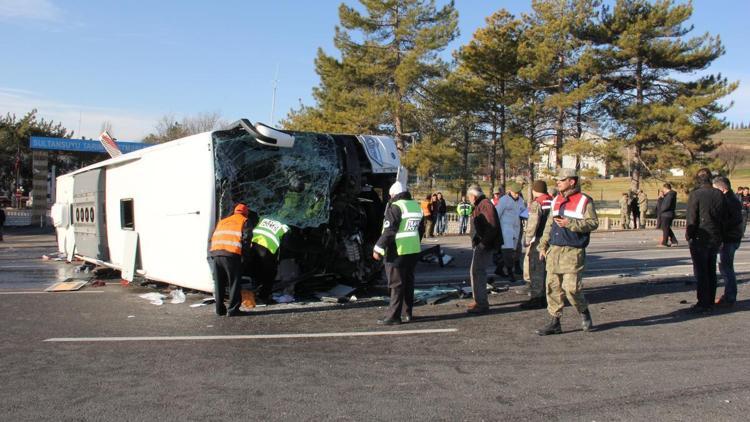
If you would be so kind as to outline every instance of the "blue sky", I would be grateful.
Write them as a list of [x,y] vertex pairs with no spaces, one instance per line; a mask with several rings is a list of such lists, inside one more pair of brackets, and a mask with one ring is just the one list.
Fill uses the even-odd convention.
[[[213,1],[169,0],[158,1],[30,0],[0,0],[0,47],[4,53],[0,65],[0,113],[22,113],[37,107],[41,116],[61,122],[70,129],[78,131],[80,118],[81,135],[96,137],[103,121],[111,121],[115,135],[124,140],[137,140],[149,133],[160,116],[171,114],[177,117],[202,112],[219,112],[227,121],[245,117],[253,121],[270,121],[272,85],[277,66],[279,70],[279,84],[275,117],[277,121],[301,101],[312,105],[311,90],[318,82],[313,63],[318,47],[333,53],[332,40],[340,0]],[[741,87],[730,97],[736,106],[725,115],[729,120],[750,122],[750,54],[746,44],[750,38],[747,19],[750,14],[750,0],[694,0],[695,34],[720,34],[728,52],[709,69],[741,82]],[[530,0],[485,1],[481,0],[455,0],[460,16],[461,35],[449,48],[453,49],[468,41],[487,16],[502,6],[517,14],[529,10]]]

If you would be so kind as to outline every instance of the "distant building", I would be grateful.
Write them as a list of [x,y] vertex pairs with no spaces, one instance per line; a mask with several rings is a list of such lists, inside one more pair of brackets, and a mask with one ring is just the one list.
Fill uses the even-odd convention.
[[[540,149],[541,158],[537,165],[537,171],[554,171],[556,164],[556,150],[553,148],[555,139],[551,137],[545,140],[543,145]],[[590,156],[580,156],[580,169],[597,169],[597,174],[601,177],[608,177],[607,166],[605,161],[601,158]],[[576,168],[576,163],[577,157],[574,155],[563,155],[562,160],[562,166],[565,168]],[[596,144],[604,143],[604,140],[599,136],[585,131],[582,138]]]

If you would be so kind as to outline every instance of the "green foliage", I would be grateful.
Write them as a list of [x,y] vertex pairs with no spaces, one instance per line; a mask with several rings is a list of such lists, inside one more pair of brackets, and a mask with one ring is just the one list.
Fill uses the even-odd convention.
[[[16,164],[18,160],[18,171],[22,186],[27,193],[31,190],[32,176],[32,162],[31,151],[29,147],[30,137],[37,136],[68,138],[72,137],[73,132],[68,130],[60,124],[37,117],[37,110],[34,109],[19,118],[14,114],[9,113],[0,118],[0,190],[12,191],[15,187],[16,177]],[[94,162],[100,159],[100,154],[82,153],[69,153],[50,151],[49,156],[49,164],[56,166],[59,175],[74,169]]]
[[424,94],[424,88],[430,80],[443,75],[447,66],[435,55],[458,35],[457,23],[458,16],[452,1],[438,10],[432,0],[360,0],[364,13],[343,3],[339,8],[340,27],[335,28],[334,44],[342,59],[337,59],[319,50],[315,66],[322,83],[312,91],[317,106],[294,109],[281,124],[288,129],[357,133],[388,133],[395,134],[399,149],[404,151],[407,134],[414,131],[415,123],[411,118],[416,108],[417,98]]
[[692,3],[678,4],[671,0],[618,0],[611,12],[605,9],[599,30],[590,35],[601,47],[599,60],[607,65],[606,78],[608,93],[605,105],[615,124],[614,128],[627,143],[632,153],[632,189],[638,189],[641,177],[641,169],[669,165],[685,167],[704,157],[704,153],[716,147],[710,140],[711,135],[723,129],[726,125],[715,116],[725,110],[717,101],[733,91],[737,86],[718,76],[708,76],[692,82],[679,81],[670,77],[676,73],[689,73],[706,68],[725,52],[719,38],[706,34],[692,38],[685,38],[694,28],[686,24],[693,12]]

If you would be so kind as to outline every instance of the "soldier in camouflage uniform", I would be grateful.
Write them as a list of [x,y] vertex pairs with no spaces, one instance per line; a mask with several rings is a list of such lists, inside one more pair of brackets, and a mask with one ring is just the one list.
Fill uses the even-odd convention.
[[628,193],[623,193],[621,199],[619,200],[620,210],[620,217],[621,221],[622,229],[629,229],[630,223],[630,209],[629,205],[630,203],[630,199]]
[[588,332],[593,326],[587,302],[582,291],[582,275],[585,263],[585,248],[589,245],[590,233],[598,228],[598,220],[592,198],[580,192],[577,173],[572,169],[561,169],[556,177],[556,183],[559,193],[552,201],[550,214],[538,247],[541,260],[546,259],[546,294],[548,305],[547,309],[552,318],[547,325],[535,332],[539,335],[561,334],[560,320],[564,305],[564,295],[582,316],[582,329]]
[[529,204],[528,211],[528,218],[525,229],[525,234],[527,250],[524,261],[524,278],[529,284],[529,291],[530,299],[520,305],[520,309],[539,309],[547,307],[545,287],[546,272],[545,267],[545,261],[539,258],[538,246],[550,212],[552,197],[547,192],[547,184],[540,179],[533,183],[532,193],[533,199]]
[[640,211],[639,220],[640,227],[641,229],[645,228],[646,220],[646,214],[648,210],[648,198],[643,190],[639,190],[637,195],[639,210]]

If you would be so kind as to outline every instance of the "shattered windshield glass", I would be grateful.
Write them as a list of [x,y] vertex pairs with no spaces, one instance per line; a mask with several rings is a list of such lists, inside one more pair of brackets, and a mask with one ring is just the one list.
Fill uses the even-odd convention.
[[214,132],[214,150],[218,205],[218,213],[220,218],[230,215],[235,204],[240,202],[244,203],[261,218],[268,217],[299,228],[317,227],[329,221],[330,196],[333,187],[339,180],[341,168],[334,140],[328,135],[309,133],[294,133],[295,140],[293,148],[279,148],[262,145],[251,135],[244,131]]

